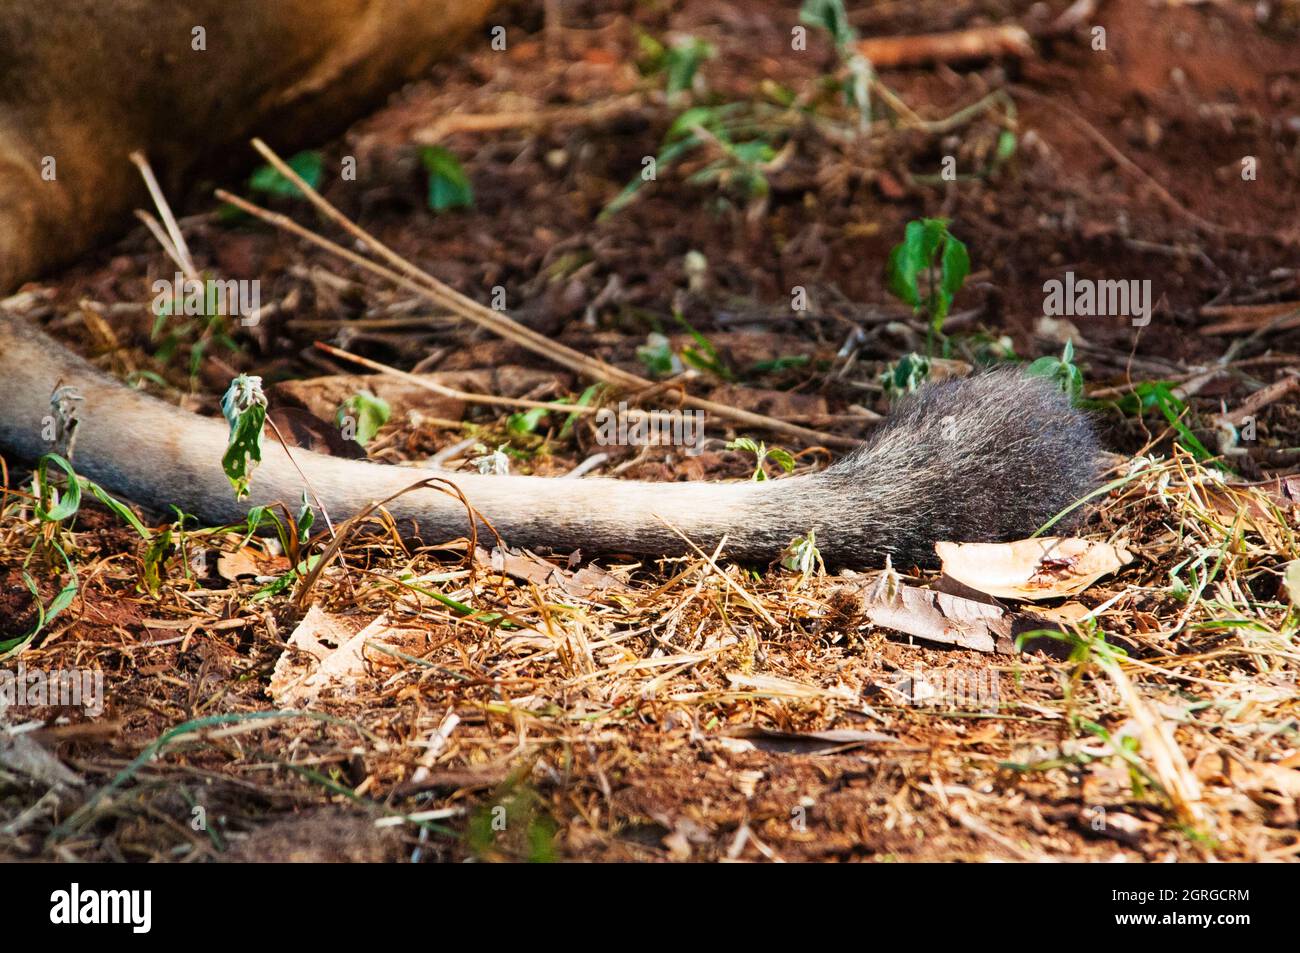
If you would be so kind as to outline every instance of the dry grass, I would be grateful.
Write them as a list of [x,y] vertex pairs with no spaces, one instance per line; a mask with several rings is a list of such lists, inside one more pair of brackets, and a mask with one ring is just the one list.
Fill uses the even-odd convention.
[[[267,677],[299,612],[294,591],[259,600],[252,582],[214,590],[186,577],[184,558],[172,556],[157,594],[140,593],[135,575],[148,547],[102,525],[71,531],[25,518],[22,499],[8,502],[0,541],[8,566],[61,544],[79,570],[80,599],[22,659],[30,670],[94,666],[105,671],[112,737],[93,719],[40,728],[34,736],[87,780],[84,789],[48,788],[6,770],[0,845],[12,855],[195,859],[219,853],[289,807],[308,814],[334,801],[406,836],[390,843],[431,856],[630,858],[1052,858],[1085,857],[1284,859],[1295,856],[1297,613],[1280,598],[1280,568],[1296,555],[1296,504],[1262,488],[1227,488],[1215,473],[1180,455],[1162,464],[1141,460],[1135,477],[1104,502],[1095,529],[1133,541],[1136,563],[1082,597],[1093,612],[1072,626],[1063,653],[998,656],[906,645],[845,615],[833,595],[844,579],[746,571],[710,555],[652,567],[618,563],[594,580],[559,569],[550,580],[528,581],[535,564],[508,575],[482,557],[471,566],[455,550],[412,553],[386,534],[381,520],[321,574],[306,598],[328,612],[365,624],[386,613],[402,643],[369,642],[364,677],[317,700],[312,716],[277,711],[264,693]],[[233,549],[237,535],[184,540],[184,544]],[[207,834],[188,825],[195,804],[214,818]],[[909,677],[941,693],[898,692]],[[97,534],[125,551],[98,555]],[[152,741],[156,756],[135,758]]]
[[[0,857],[91,860],[338,859],[1131,860],[1294,860],[1300,853],[1299,614],[1281,585],[1285,565],[1300,559],[1298,482],[1228,487],[1217,474],[1177,449],[1170,458],[1126,460],[1083,532],[1128,540],[1136,561],[1057,611],[1068,634],[1002,656],[928,646],[863,623],[840,595],[845,586],[872,589],[883,581],[744,569],[713,553],[657,565],[603,561],[604,575],[470,559],[464,541],[411,552],[376,514],[307,585],[286,576],[291,561],[237,532],[148,528],[148,541],[94,502],[60,524],[37,519],[16,475],[5,473],[0,512],[0,644],[38,624],[24,572],[48,606],[76,572],[76,597],[9,666],[103,672],[107,710],[44,706],[15,709],[25,743],[0,742]],[[597,232],[591,221],[644,152],[657,152],[670,111],[641,93],[626,23],[573,36],[593,54],[578,65],[514,45],[515,69],[482,59],[477,75],[504,76],[392,114],[401,145],[456,135],[436,117],[491,111],[514,84],[533,82],[529,102],[574,101],[561,115],[528,110],[472,127],[462,147],[477,178],[497,190],[491,213],[460,222],[374,216],[406,248],[447,250],[459,288],[505,284],[544,312],[575,286],[585,304],[638,280],[616,317],[648,303],[665,310],[680,290],[662,250],[702,242],[724,283],[696,311],[722,308],[721,291],[763,291],[778,273],[814,276],[828,312],[792,340],[832,357],[851,330],[866,346],[833,368],[837,383],[862,384],[834,409],[875,399],[879,361],[915,346],[926,330],[877,305],[885,296],[861,256],[885,241],[925,183],[911,174],[947,134],[960,131],[963,166],[981,167],[1012,116],[982,74],[943,96],[976,111],[933,106],[864,137],[799,126],[781,201],[765,199],[724,220],[702,214],[700,194],[675,185],[639,199],[642,215]],[[1054,148],[1022,149],[1017,175],[927,197],[984,240],[999,297],[1014,302],[1039,286],[1037,267],[1065,244],[1105,274],[1162,274],[1206,256],[1191,238],[1118,196],[1068,135],[1041,117],[1032,130]],[[323,254],[244,235],[285,313],[306,297],[312,320],[410,319],[468,312],[457,292],[400,266],[396,294]],[[385,616],[394,635],[368,644],[365,673],[299,711],[279,709],[268,693],[273,671],[309,603],[357,630]],[[1196,367],[1148,346],[1135,358],[1130,327],[1110,342],[1090,327],[1089,378],[1110,385],[1127,376],[1205,382],[1206,367],[1257,394],[1270,383],[1258,375],[1295,362],[1282,345],[1265,355],[1230,352]],[[392,424],[377,441],[386,462],[426,457],[466,435],[445,420]],[[1123,208],[1154,256],[1137,270],[1138,243],[1091,243],[1032,224],[1040,220],[1108,222]],[[1276,454],[1253,468],[1294,465],[1295,409],[1278,403],[1260,415]],[[593,332],[569,366],[610,377],[597,355],[629,358],[644,328],[613,345]],[[1188,283],[1164,337],[1197,343],[1188,316],[1222,287]],[[113,335],[93,304],[85,304],[116,372],[154,366]],[[700,478],[667,451],[617,465],[641,476]],[[1210,244],[1244,288],[1275,259]],[[529,462],[552,475],[582,462],[575,442]],[[551,187],[546,157],[563,150],[576,172],[564,190]],[[371,336],[406,357],[432,348],[414,334]],[[490,446],[508,438],[501,418],[478,416],[471,433]],[[103,313],[148,327],[141,302],[110,300]],[[718,75],[727,97],[754,97],[755,75]],[[182,220],[211,250],[229,237],[210,221]],[[264,577],[287,579],[282,592],[231,570],[236,553]],[[139,288],[163,261],[152,246],[134,264]],[[481,339],[447,333],[436,348],[489,350]],[[555,357],[544,333],[511,328],[516,339]],[[984,301],[968,323],[1025,310]],[[478,130],[507,139],[508,161],[496,160]],[[1182,171],[1215,163],[1170,147]],[[1185,117],[1169,129],[1216,140]],[[739,305],[757,323],[767,320],[752,300]],[[834,286],[874,305],[851,308]],[[505,325],[476,305],[481,327]]]

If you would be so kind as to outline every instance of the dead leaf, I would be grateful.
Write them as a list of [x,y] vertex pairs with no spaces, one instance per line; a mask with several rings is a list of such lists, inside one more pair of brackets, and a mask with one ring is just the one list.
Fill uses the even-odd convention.
[[1011,611],[999,606],[942,592],[899,584],[889,593],[876,592],[859,583],[838,587],[833,593],[845,603],[839,607],[853,617],[860,616],[872,624],[934,643],[957,646],[983,652],[1013,653],[1017,635],[1036,630],[1058,630],[1054,623],[1036,614]]
[[899,739],[893,735],[877,732],[846,729],[806,732],[792,732],[747,725],[728,730],[726,738],[741,739],[751,742],[753,746],[764,751],[799,754],[816,754],[841,751],[868,745],[886,743],[897,743]]
[[1286,565],[1283,574],[1283,586],[1292,605],[1300,607],[1300,560],[1293,560]]
[[778,698],[792,698],[808,700],[819,699],[833,699],[845,702],[855,703],[859,701],[856,695],[848,689],[842,686],[830,689],[776,676],[755,675],[733,672],[728,672],[726,677],[731,686],[737,690],[753,692],[763,696]]
[[313,605],[291,635],[287,648],[276,664],[269,687],[270,693],[279,707],[309,707],[325,688],[346,688],[363,678],[370,660],[365,653],[368,644],[400,645],[422,635],[422,630],[396,624],[385,615],[379,616],[359,631],[354,632],[355,623],[351,619],[330,614]]
[[0,727],[0,767],[26,776],[41,784],[58,789],[80,787],[86,782],[74,773],[26,732],[16,732],[6,727]]
[[631,592],[631,588],[622,580],[595,565],[588,565],[574,572],[562,568],[527,550],[517,551],[495,548],[490,553],[481,547],[475,553],[475,563],[500,573],[541,586],[556,586],[571,598],[594,599],[607,592]]
[[1228,775],[1234,787],[1245,792],[1269,790],[1287,797],[1300,798],[1300,770],[1282,767],[1276,764],[1260,762],[1240,762],[1234,759],[1228,759]]
[[1078,595],[1102,576],[1115,572],[1132,560],[1132,556],[1120,545],[1074,538],[1042,537],[1000,544],[939,542],[935,545],[945,574],[978,591],[1001,598],[1037,600]]
[[1293,756],[1278,763],[1269,763],[1243,760],[1224,751],[1207,751],[1197,758],[1194,767],[1194,772],[1198,778],[1209,783],[1227,783],[1243,793],[1248,793],[1269,790],[1287,797],[1300,798],[1300,759]]
[[1064,625],[1068,625],[1077,623],[1089,614],[1092,610],[1087,606],[1079,602],[1072,601],[1053,607],[1041,607],[1036,611],[1045,618]]
[[1150,821],[1142,820],[1132,815],[1100,807],[1089,806],[1081,809],[1078,815],[1080,826],[1095,833],[1129,844],[1137,844],[1145,837],[1158,829],[1158,825]]
[[247,548],[243,548],[232,553],[220,553],[217,560],[217,570],[220,577],[228,581],[235,581],[242,577],[256,577],[264,574],[257,562]]

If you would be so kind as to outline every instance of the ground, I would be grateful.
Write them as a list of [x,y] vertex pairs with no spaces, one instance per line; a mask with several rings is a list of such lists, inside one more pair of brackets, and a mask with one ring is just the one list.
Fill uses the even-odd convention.
[[[472,859],[657,860],[1293,860],[1300,854],[1295,579],[1299,403],[1300,20],[1295,4],[1103,2],[1076,27],[1058,25],[1069,4],[1000,0],[851,4],[851,24],[865,38],[1018,23],[1033,37],[1034,55],[880,70],[868,123],[842,97],[840,59],[821,31],[792,52],[797,3],[565,3],[549,25],[537,4],[505,7],[506,50],[479,43],[319,150],[329,171],[355,158],[358,177],[323,176],[323,196],[410,262],[477,302],[501,295],[514,319],[637,375],[653,370],[637,355],[653,331],[705,355],[657,396],[687,392],[815,429],[836,447],[889,407],[881,376],[907,354],[931,349],[959,365],[1060,355],[1067,339],[1112,459],[1114,487],[1090,502],[1080,536],[1125,541],[1134,561],[1079,595],[1034,609],[1069,634],[991,653],[943,646],[868,624],[845,594],[879,580],[692,559],[662,562],[469,558],[463,543],[413,552],[383,537],[357,535],[318,579],[264,592],[292,563],[269,542],[189,527],[160,542],[171,514],[143,513],[149,541],[93,500],[61,526],[35,519],[21,494],[0,500],[0,644],[40,631],[6,667],[102,670],[106,708],[20,707],[23,747],[0,748],[0,857],[97,860]],[[367,449],[374,460],[421,461],[462,442],[507,447],[514,472],[561,475],[602,450],[589,423],[555,415],[520,433],[499,406],[443,399],[432,409],[385,378],[310,382],[359,369],[312,346],[318,339],[405,371],[463,373],[458,388],[512,397],[576,400],[588,382],[294,236],[217,206],[209,183],[195,182],[180,222],[196,262],[214,276],[260,280],[265,316],[232,339],[174,320],[154,334],[150,286],[176,269],[143,227],[12,302],[106,369],[207,413],[238,370],[263,375],[278,409],[326,442],[337,395],[365,387],[393,398],[395,413]],[[939,342],[886,288],[885,261],[911,219],[944,216],[973,262]],[[613,451],[599,473],[650,480],[747,478],[755,457],[725,445],[738,435],[790,448],[800,471],[824,466],[833,453],[818,441],[711,420],[703,454],[666,447]],[[298,708],[273,699],[273,672],[310,607],[351,633],[378,624],[357,671]],[[657,171],[620,211],[602,215],[688,107],[737,103],[754,120],[734,137],[772,147],[761,165],[741,162],[717,139]],[[1142,327],[1129,315],[1044,320],[1045,283],[1064,277],[1151,282],[1155,309]],[[433,144],[457,156],[473,188],[473,207],[432,211],[419,149]],[[662,49],[693,36],[714,47],[689,90],[666,96]],[[301,199],[226,185],[336,240],[342,235]],[[39,613],[71,579],[76,597],[43,627]],[[936,583],[936,573],[898,565],[894,582]],[[202,339],[204,361],[191,378],[186,355]],[[13,461],[4,475],[11,491],[28,479]]]

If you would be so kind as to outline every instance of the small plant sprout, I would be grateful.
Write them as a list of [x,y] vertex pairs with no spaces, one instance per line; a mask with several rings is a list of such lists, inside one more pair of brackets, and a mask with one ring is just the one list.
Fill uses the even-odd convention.
[[692,89],[699,67],[707,60],[711,59],[716,55],[716,51],[712,45],[695,37],[688,37],[675,43],[664,52],[662,59],[662,66],[666,79],[666,92],[670,102],[677,100]]
[[[686,179],[689,185],[707,185],[751,202],[764,198],[771,191],[767,175],[777,162],[780,154],[774,143],[774,130],[755,119],[755,109],[749,104],[741,102],[692,107],[684,110],[668,128],[659,152],[654,158],[653,167],[660,174],[689,155],[707,149],[715,158]],[[639,174],[600,212],[600,219],[604,220],[629,206],[648,179]]]
[[674,318],[691,336],[696,343],[695,346],[687,346],[682,349],[681,356],[682,360],[697,371],[705,372],[727,381],[735,381],[735,375],[725,362],[714,345],[709,339],[690,324],[680,312],[674,311]]
[[794,470],[796,463],[795,459],[789,451],[778,447],[769,448],[762,442],[756,442],[746,436],[727,442],[726,449],[754,453],[756,458],[755,467],[751,480],[755,482],[762,482],[769,479],[764,465],[769,459],[780,467],[787,474]]
[[[268,164],[260,166],[253,172],[248,184],[250,191],[270,196],[295,198],[302,197],[301,191],[295,183]],[[322,181],[324,162],[322,153],[315,150],[299,152],[288,160],[287,165],[313,189],[317,189]]]
[[1043,377],[1056,382],[1076,405],[1082,397],[1083,389],[1083,375],[1073,361],[1074,351],[1072,340],[1068,340],[1065,345],[1062,354],[1059,358],[1043,357],[1032,362],[1027,369],[1027,374]]
[[930,377],[932,366],[931,359],[914,353],[906,354],[896,362],[886,368],[881,377],[887,394],[893,398],[913,392]]
[[818,572],[825,572],[825,566],[816,543],[815,530],[810,530],[807,536],[795,537],[782,553],[780,564],[786,570],[797,573],[803,581]]
[[1192,412],[1187,402],[1175,393],[1173,381],[1143,381],[1116,403],[1122,413],[1140,416],[1151,410],[1157,410],[1165,419],[1176,436],[1175,442],[1198,460],[1221,471],[1230,471],[1201,441],[1186,423],[1185,418]]
[[380,428],[391,418],[391,408],[388,402],[367,390],[362,390],[350,397],[341,404],[336,415],[336,420],[342,431],[345,439],[351,439],[363,446],[370,442],[375,436]]
[[647,336],[646,343],[636,348],[636,356],[651,374],[657,378],[667,377],[681,373],[685,368],[679,356],[672,351],[670,340],[663,334],[658,332],[652,332]]
[[474,200],[472,185],[461,164],[454,154],[442,147],[433,146],[421,148],[420,157],[428,176],[427,204],[431,211],[441,212],[456,208],[467,208],[473,206]]
[[948,231],[948,220],[925,218],[909,222],[906,226],[904,240],[892,249],[887,266],[887,281],[890,292],[913,309],[914,313],[925,312],[928,318],[930,344],[939,337],[955,296],[963,285],[970,270],[970,261],[966,246]]
[[222,460],[223,470],[236,492],[236,498],[241,500],[248,496],[252,473],[261,461],[263,430],[266,419],[267,400],[263,392],[261,377],[240,375],[234,379],[222,399],[222,411],[230,427],[229,443]]
[[[72,517],[79,511],[83,492],[88,492],[130,526],[146,541],[151,539],[150,533],[127,506],[113,497],[97,483],[78,475],[66,459],[56,454],[46,454],[38,463],[34,476],[35,515],[44,523],[59,524]],[[62,497],[49,477],[49,468],[51,464],[63,471],[66,477],[66,486]]]
[[300,508],[297,517],[298,539],[300,544],[306,543],[310,536],[310,530],[314,523],[315,513],[309,501],[306,489],[301,494]]
[[800,11],[800,21],[807,25],[824,29],[830,36],[847,74],[842,87],[843,94],[846,102],[858,111],[860,128],[865,129],[870,125],[872,118],[870,94],[874,73],[870,63],[856,48],[857,34],[849,21],[843,0],[805,0]]
[[171,283],[161,280],[155,282],[155,297],[151,305],[154,321],[151,330],[151,340],[159,343],[154,358],[162,363],[169,363],[180,349],[188,348],[188,377],[196,378],[204,356],[210,346],[217,345],[229,351],[239,351],[239,346],[230,335],[229,317],[236,313],[252,315],[259,306],[251,304],[257,292],[256,282],[245,283],[248,290],[247,307],[239,300],[245,296],[236,289],[233,303],[228,289],[232,284],[237,289],[245,286],[216,280],[204,273],[203,277]]
[[531,408],[527,410],[510,414],[507,419],[507,430],[513,436],[521,437],[535,435],[538,427],[550,411],[546,408]]
[[471,459],[471,463],[476,467],[479,473],[487,475],[510,475],[510,458],[505,452],[505,445],[498,446],[494,451],[490,451],[484,446],[480,444],[475,449],[479,455]]

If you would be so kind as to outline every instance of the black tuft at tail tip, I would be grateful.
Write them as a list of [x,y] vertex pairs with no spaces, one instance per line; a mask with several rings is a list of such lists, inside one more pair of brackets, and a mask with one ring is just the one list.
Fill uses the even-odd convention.
[[936,541],[1003,541],[1027,537],[1098,486],[1100,450],[1093,423],[1053,381],[1014,369],[998,369],[963,379],[930,384],[905,399],[869,437],[866,446],[825,473],[826,487],[845,503],[843,522],[827,529],[827,536],[840,538],[830,556],[837,563],[879,562],[887,553],[896,565],[933,565]]

